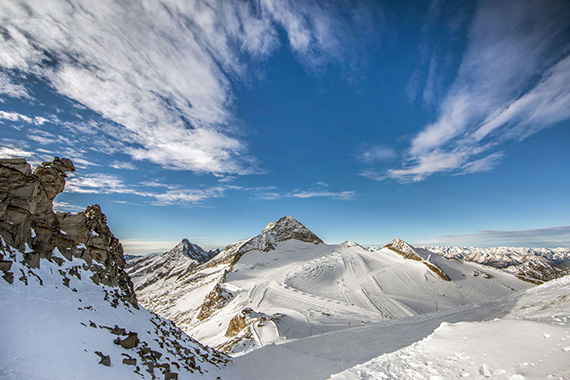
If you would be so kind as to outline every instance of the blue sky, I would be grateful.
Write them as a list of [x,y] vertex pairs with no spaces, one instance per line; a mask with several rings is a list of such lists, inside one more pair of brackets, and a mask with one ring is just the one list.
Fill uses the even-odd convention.
[[353,240],[365,245],[384,244],[397,237],[415,244],[570,246],[570,174],[570,4],[564,1],[401,2],[251,1],[57,1],[7,1],[0,3],[0,156],[26,158],[34,165],[57,156],[71,158],[78,168],[55,203],[58,211],[79,211],[93,203],[100,203],[114,233],[122,240],[128,254],[166,250],[185,237],[209,249],[256,235],[267,223],[289,213],[329,243]]

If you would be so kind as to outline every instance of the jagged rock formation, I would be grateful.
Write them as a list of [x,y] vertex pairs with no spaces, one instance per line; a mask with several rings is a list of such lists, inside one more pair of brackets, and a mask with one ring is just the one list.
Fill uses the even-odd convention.
[[450,277],[438,266],[436,264],[432,263],[420,256],[412,246],[405,242],[397,238],[391,242],[384,247],[389,249],[399,254],[403,257],[407,259],[421,262],[425,265],[434,273],[443,280],[447,281],[451,281]]
[[488,248],[466,247],[440,246],[428,246],[422,248],[447,258],[475,262],[492,267],[504,270],[515,275],[519,278],[532,283],[539,284],[570,274],[570,249],[566,248],[557,248],[553,249],[541,248],[499,247]]
[[89,206],[85,211],[77,214],[63,213],[54,213],[52,204],[55,197],[64,190],[66,173],[76,171],[71,160],[55,157],[53,162],[45,162],[32,173],[29,164],[23,159],[0,160],[0,197],[2,201],[0,211],[0,233],[5,240],[6,244],[26,253],[25,260],[32,269],[38,267],[40,258],[51,260],[55,247],[68,261],[75,257],[85,260],[88,269],[95,273],[90,277],[96,284],[100,283],[112,287],[117,287],[121,290],[112,296],[122,298],[135,306],[137,305],[132,283],[123,268],[125,264],[122,246],[108,228],[106,218],[98,205]]
[[137,287],[140,289],[151,285],[157,282],[157,281],[179,276],[190,271],[199,265],[203,264],[219,253],[219,250],[212,250],[207,252],[197,245],[192,243],[188,239],[183,239],[179,244],[169,251],[161,255],[157,254],[141,257],[132,257],[128,262],[126,269],[131,278],[136,279],[144,278],[144,281],[137,281]]
[[[55,157],[53,162],[44,163],[32,173],[30,166],[25,160],[0,160],[0,275],[0,323],[4,329],[0,346],[0,373],[8,379],[41,377],[47,379],[81,377],[87,379],[114,378],[136,379],[177,378],[179,373],[192,378],[214,373],[228,361],[227,357],[194,341],[169,321],[155,315],[138,305],[131,280],[124,270],[123,248],[107,226],[107,220],[98,205],[89,206],[85,211],[75,214],[53,212],[52,200],[64,189],[66,173],[75,170],[72,161]],[[203,254],[188,245],[181,248],[183,254]],[[43,343],[29,345],[31,341]]]

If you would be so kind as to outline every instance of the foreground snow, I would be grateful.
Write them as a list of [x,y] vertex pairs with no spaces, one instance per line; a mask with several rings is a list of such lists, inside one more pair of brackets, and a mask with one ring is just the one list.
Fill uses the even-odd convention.
[[[0,380],[19,379],[154,379],[149,366],[154,367],[154,374],[161,379],[170,371],[178,373],[181,379],[202,379],[215,378],[226,359],[213,350],[207,349],[191,339],[171,323],[143,308],[138,309],[127,303],[118,302],[114,305],[105,298],[117,289],[94,284],[89,278],[94,273],[83,269],[85,261],[75,258],[68,262],[55,249],[54,257],[64,260],[62,265],[42,259],[39,268],[33,269],[25,265],[22,253],[12,249],[14,260],[12,267],[15,279],[12,285],[0,278],[0,325],[2,329],[0,349]],[[125,348],[113,342],[118,338],[124,338],[125,334],[110,332],[116,326],[126,332],[136,332],[140,342],[135,348]],[[76,271],[77,276],[70,276],[68,286],[63,285],[61,273],[68,270]],[[125,364],[124,359],[136,359],[136,364],[131,365]],[[109,367],[100,363],[106,355],[109,360]],[[141,355],[153,356],[147,365]]]
[[440,379],[463,378],[532,379],[570,379],[570,278],[568,276],[542,286],[529,290],[518,298],[512,310],[503,318],[485,322],[442,323],[431,335],[421,341],[395,352],[384,355],[332,377],[333,380],[377,379]]

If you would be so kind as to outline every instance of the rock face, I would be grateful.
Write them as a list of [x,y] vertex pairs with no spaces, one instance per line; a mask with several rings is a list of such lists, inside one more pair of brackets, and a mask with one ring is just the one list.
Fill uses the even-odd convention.
[[[131,280],[124,269],[123,248],[107,226],[107,219],[97,204],[77,214],[53,213],[52,200],[64,189],[66,173],[75,170],[72,161],[55,157],[54,162],[44,163],[32,173],[30,166],[25,160],[0,160],[0,324],[3,329],[0,341],[0,373],[12,378],[34,378],[61,379],[77,377],[77,368],[81,368],[81,378],[91,380],[107,378],[177,379],[179,373],[181,378],[202,378],[207,374],[211,378],[229,362],[227,357],[212,349],[203,346],[185,334],[171,322],[160,317],[138,305]],[[204,257],[203,253],[189,243],[181,246],[178,252],[188,260],[194,260],[185,255]],[[29,342],[50,342],[50,344],[29,344]]]
[[96,283],[118,288],[122,291],[112,296],[120,297],[136,306],[137,303],[131,280],[123,269],[125,263],[122,246],[109,229],[106,218],[98,205],[89,206],[85,211],[75,214],[53,212],[53,199],[64,190],[66,173],[76,171],[73,164],[69,159],[55,157],[53,162],[45,162],[32,173],[29,164],[23,159],[0,160],[0,233],[6,244],[25,253],[25,260],[32,267],[38,267],[40,258],[51,260],[55,248],[68,260],[75,257],[85,260],[93,274],[90,278]]
[[384,247],[389,249],[399,254],[407,259],[421,262],[425,265],[434,273],[443,280],[447,281],[451,281],[451,278],[438,266],[434,263],[430,262],[419,255],[413,247],[407,243],[397,238],[391,242]]

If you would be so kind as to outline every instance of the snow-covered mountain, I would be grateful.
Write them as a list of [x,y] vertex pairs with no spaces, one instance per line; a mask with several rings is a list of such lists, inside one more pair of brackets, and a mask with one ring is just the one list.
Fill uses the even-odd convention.
[[45,163],[32,173],[29,164],[23,160],[0,160],[0,282],[0,325],[2,329],[0,343],[0,379],[140,379],[215,378],[228,361],[226,356],[204,346],[189,337],[171,322],[139,306],[129,277],[125,272],[122,246],[109,229],[105,216],[97,205],[90,206],[83,212],[76,214],[52,212],[52,201],[63,189],[67,172],[76,170],[70,160],[55,158],[53,162]]
[[447,258],[476,262],[489,266],[502,269],[517,276],[522,279],[534,283],[539,284],[560,277],[564,276],[570,273],[570,248],[553,248],[555,249],[541,248],[501,247],[482,248],[472,247],[442,246],[427,246],[422,248]]
[[[206,262],[219,253],[219,250],[209,251],[207,252],[197,245],[191,243],[188,239],[183,239],[179,244],[169,251],[162,254],[153,254],[145,256],[134,256],[130,257],[125,268],[130,277],[136,282],[139,288],[144,288],[161,279],[178,276],[193,269],[197,266]],[[138,280],[144,278],[143,282]]]
[[257,236],[228,246],[212,259],[186,272],[149,283],[146,276],[133,277],[140,303],[161,315],[174,321],[190,335],[202,342],[233,355],[241,355],[264,346],[284,343],[378,322],[452,309],[479,302],[487,302],[533,286],[510,274],[478,264],[447,259],[413,247],[398,239],[376,252],[371,252],[352,242],[336,245],[328,245],[291,216],[286,216],[270,224]]

